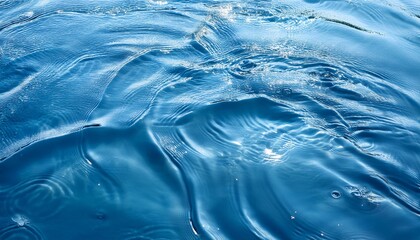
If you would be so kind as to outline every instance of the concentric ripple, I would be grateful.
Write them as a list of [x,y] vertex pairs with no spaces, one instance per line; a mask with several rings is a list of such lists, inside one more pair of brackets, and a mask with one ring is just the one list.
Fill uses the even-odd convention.
[[5,227],[0,230],[0,239],[9,240],[19,239],[32,240],[41,240],[46,238],[43,238],[39,231],[32,227],[27,225],[25,226],[19,226],[14,225],[6,227]]
[[281,163],[289,158],[289,152],[302,150],[309,147],[331,150],[334,146],[326,144],[331,141],[331,137],[315,128],[312,128],[306,125],[302,116],[291,106],[274,102],[264,98],[254,98],[234,102],[216,103],[193,113],[182,117],[174,124],[179,127],[178,133],[179,137],[175,140],[184,144],[188,150],[196,151],[205,157],[212,158],[219,156],[232,161],[237,160],[251,161],[259,163],[268,162],[277,162]]
[[22,183],[14,187],[10,190],[10,194],[6,198],[6,208],[11,213],[21,213],[30,217],[34,216],[35,217],[47,218],[53,216],[65,207],[66,203],[66,199],[73,197],[72,192],[68,187],[57,179],[49,177],[50,178],[34,179]]

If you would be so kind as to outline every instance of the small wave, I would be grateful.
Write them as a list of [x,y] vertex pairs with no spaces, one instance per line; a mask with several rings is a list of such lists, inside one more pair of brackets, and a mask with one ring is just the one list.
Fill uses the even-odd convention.
[[23,226],[22,226],[10,225],[12,226],[5,227],[0,230],[0,238],[5,240],[20,239],[36,240],[40,240],[44,239],[39,231],[35,228],[27,225]]

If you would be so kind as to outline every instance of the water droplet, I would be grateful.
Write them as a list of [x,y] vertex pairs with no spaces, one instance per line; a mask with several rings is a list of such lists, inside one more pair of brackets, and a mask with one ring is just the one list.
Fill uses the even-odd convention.
[[331,192],[331,196],[335,199],[337,199],[341,197],[341,193],[339,191],[335,190]]

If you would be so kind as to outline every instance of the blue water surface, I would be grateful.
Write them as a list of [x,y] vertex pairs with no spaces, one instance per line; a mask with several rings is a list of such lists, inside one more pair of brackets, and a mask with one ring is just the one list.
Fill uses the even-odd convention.
[[416,0],[328,0],[252,1],[90,0],[0,0],[0,239],[132,239],[406,239],[420,239],[420,2]]

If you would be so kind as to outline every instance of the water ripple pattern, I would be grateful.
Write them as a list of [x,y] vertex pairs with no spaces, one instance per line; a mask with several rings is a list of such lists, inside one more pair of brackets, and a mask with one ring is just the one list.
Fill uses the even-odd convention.
[[420,232],[420,56],[420,4],[413,0],[361,1],[304,0],[280,1],[242,1],[98,0],[88,1],[0,0],[0,239],[320,239],[417,239]]

